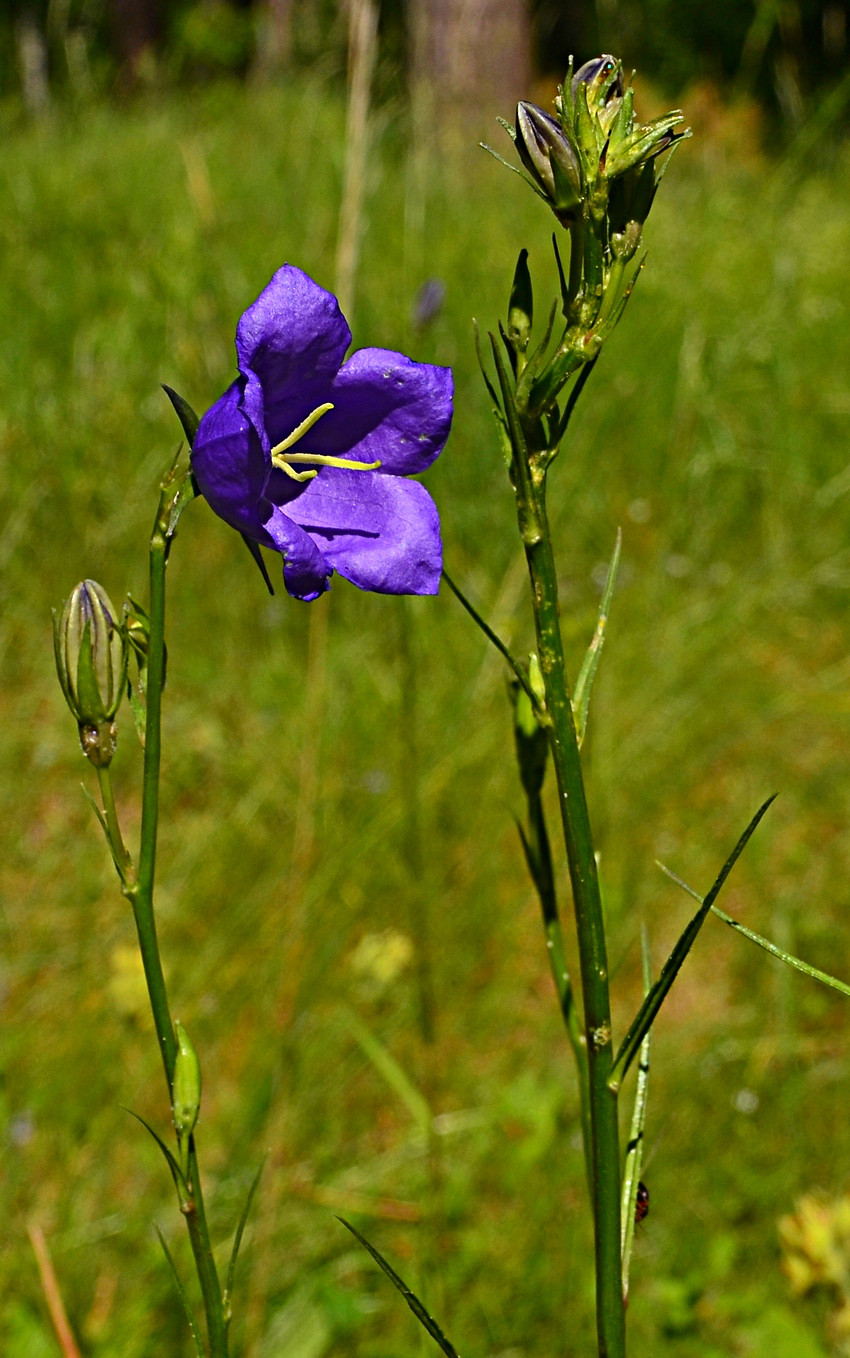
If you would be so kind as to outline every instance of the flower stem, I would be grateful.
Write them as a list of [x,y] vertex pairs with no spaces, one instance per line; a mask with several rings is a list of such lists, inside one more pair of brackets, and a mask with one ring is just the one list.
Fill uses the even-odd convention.
[[620,1255],[620,1166],[616,1095],[607,1087],[613,1056],[607,958],[602,909],[589,815],[563,654],[555,565],[541,488],[532,511],[540,531],[525,543],[538,648],[550,723],[549,733],[558,787],[560,813],[573,893],[584,1006],[590,1114],[592,1187],[595,1232],[598,1358],[624,1358],[625,1334]]
[[[137,880],[129,895],[132,904],[150,1002],[171,1100],[177,1046],[160,956],[153,905],[159,802],[162,694],[165,677],[165,576],[169,542],[169,524],[174,498],[174,484],[168,479],[164,482],[150,543],[149,564],[150,587],[149,630],[141,832]],[[221,1290],[206,1219],[194,1140],[190,1142],[188,1180],[192,1195],[181,1205],[186,1221],[205,1308],[210,1358],[228,1358],[228,1344]],[[109,803],[104,799],[105,813],[109,825]]]

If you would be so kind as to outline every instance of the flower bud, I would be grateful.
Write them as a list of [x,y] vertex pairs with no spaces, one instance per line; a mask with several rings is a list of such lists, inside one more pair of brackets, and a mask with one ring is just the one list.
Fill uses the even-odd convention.
[[178,1044],[173,1077],[172,1102],[173,1120],[178,1137],[182,1141],[192,1133],[197,1122],[201,1099],[201,1076],[199,1060],[183,1024],[177,1019],[173,1025]]
[[104,766],[110,762],[115,748],[115,717],[123,695],[127,669],[127,649],[125,636],[108,596],[98,583],[88,580],[78,584],[65,604],[61,618],[54,617],[54,646],[58,678],[67,703],[78,723],[83,751],[95,765]]
[[582,201],[581,173],[578,158],[559,123],[537,106],[526,102],[519,102],[516,113],[515,144],[522,163],[562,219],[569,218]]

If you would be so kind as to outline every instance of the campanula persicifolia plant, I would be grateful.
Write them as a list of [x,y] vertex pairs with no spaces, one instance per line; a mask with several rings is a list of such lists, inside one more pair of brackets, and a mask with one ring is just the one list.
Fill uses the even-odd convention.
[[[227,1271],[222,1277],[211,1247],[198,1161],[196,1127],[201,1105],[201,1064],[185,1026],[173,1017],[157,938],[154,902],[165,647],[166,567],[183,510],[199,495],[242,535],[268,580],[259,546],[281,553],[287,591],[298,600],[314,600],[328,588],[335,570],[361,588],[387,594],[435,594],[443,562],[439,518],[430,494],[411,475],[424,471],[442,451],[452,423],[452,372],[384,349],[362,349],[344,361],[352,337],[335,297],[294,266],[284,265],[240,319],[236,339],[239,376],[199,422],[187,402],[169,390],[191,450],[190,461],[178,456],[163,480],[150,545],[150,597],[147,609],[128,595],[122,611],[117,611],[100,585],[87,580],[75,588],[55,622],[56,665],[63,692],[77,723],[83,752],[97,772],[101,801],[92,801],[133,914],[168,1091],[174,1137],[172,1143],[149,1127],[167,1162],[188,1229],[205,1313],[204,1334],[167,1248],[162,1241],[198,1354],[227,1358],[236,1260],[257,1177],[236,1228]],[[125,845],[110,775],[118,737],[117,717],[125,691],[130,698],[144,749],[141,832],[136,856]]]
[[[210,1243],[198,1158],[197,1129],[202,1097],[201,1060],[184,1025],[173,1017],[157,939],[154,899],[165,656],[165,570],[184,509],[199,496],[241,535],[271,588],[262,548],[281,556],[285,588],[298,601],[317,600],[337,572],[360,588],[387,594],[435,594],[442,577],[510,666],[514,749],[525,807],[520,844],[541,905],[549,963],[576,1068],[594,1245],[597,1339],[572,1343],[603,1358],[623,1358],[633,1224],[649,1211],[649,1195],[640,1177],[652,1026],[709,911],[796,968],[850,995],[849,988],[783,952],[718,910],[715,899],[770,802],[757,811],[705,896],[691,891],[699,905],[655,980],[644,946],[644,998],[622,1038],[613,1032],[606,931],[581,751],[620,557],[618,533],[596,629],[572,686],[566,671],[555,550],[547,512],[549,481],[579,397],[627,303],[644,262],[639,255],[645,223],[671,154],[688,134],[679,110],[642,125],[635,116],[633,91],[618,60],[605,54],[569,72],[551,113],[523,101],[507,129],[518,153],[519,173],[552,212],[559,229],[554,242],[560,289],[540,334],[535,332],[532,282],[525,248],[518,253],[505,322],[490,336],[491,365],[479,354],[515,501],[517,529],[528,572],[535,648],[526,659],[514,656],[443,569],[439,519],[429,493],[413,477],[425,471],[444,448],[453,416],[451,372],[383,349],[363,349],[345,358],[352,337],[335,297],[291,264],[282,266],[239,321],[236,336],[238,376],[199,422],[186,400],[167,389],[189,443],[189,458],[178,456],[162,482],[150,545],[150,590],[146,607],[129,594],[119,613],[100,585],[87,579],[75,588],[56,622],[56,670],[101,794],[93,804],[134,919],[168,1091],[173,1137],[149,1128],[166,1159],[188,1229],[204,1311],[204,1331],[163,1241],[198,1356],[227,1358],[236,1260],[257,1177],[236,1227],[227,1270],[221,1273]],[[124,839],[111,780],[121,702],[126,692],[144,748],[140,845],[132,854]],[[550,764],[554,772],[561,837],[571,886],[575,933],[567,939],[557,896],[556,854],[542,798]],[[453,1343],[375,1247],[352,1228],[448,1358],[458,1358]],[[632,1065],[638,1067],[626,1151],[621,1154],[619,1098]]]

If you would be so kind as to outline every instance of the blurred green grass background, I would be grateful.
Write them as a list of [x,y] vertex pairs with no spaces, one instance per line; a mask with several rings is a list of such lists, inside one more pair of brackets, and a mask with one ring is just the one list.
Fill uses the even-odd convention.
[[[269,1157],[237,1281],[235,1349],[254,1358],[395,1357],[421,1344],[415,1320],[333,1216],[349,1215],[425,1296],[462,1352],[513,1356],[589,1350],[592,1300],[576,1094],[512,816],[519,810],[503,671],[450,595],[408,602],[359,594],[341,580],[317,606],[268,597],[241,543],[199,503],[185,515],[171,562],[159,916],[173,1003],[201,1052],[206,1087],[199,1135],[214,1234],[225,1248],[258,1160]],[[10,1358],[56,1354],[25,1225],[44,1227],[72,1321],[88,1354],[103,1358],[190,1352],[151,1221],[189,1268],[170,1183],[156,1150],[124,1106],[165,1127],[158,1054],[133,996],[132,925],[78,782],[87,776],[53,673],[49,612],[83,576],[143,595],[156,481],[180,434],[158,383],[170,383],[202,411],[232,378],[234,322],[284,259],[331,286],[345,137],[342,93],[314,79],[266,90],[222,86],[6,128],[0,175],[0,498],[3,504],[0,729],[2,852],[0,1337]],[[605,562],[622,525],[623,565],[591,718],[589,765],[621,1034],[639,998],[638,926],[646,920],[658,966],[690,906],[656,871],[656,856],[704,890],[760,800],[781,793],[725,893],[725,909],[814,963],[848,977],[850,458],[850,340],[846,288],[850,209],[846,151],[808,173],[691,143],[672,166],[647,231],[650,260],[622,324],[590,382],[551,490],[573,674],[592,631]],[[776,1221],[803,1191],[848,1189],[847,1002],[791,975],[710,920],[657,1026],[648,1128],[650,1215],[638,1234],[629,1312],[633,1351],[681,1357],[827,1354],[824,1305],[793,1302],[779,1267]],[[471,317],[490,328],[504,311],[516,250],[529,247],[541,316],[555,292],[547,214],[524,188],[474,147],[422,162],[401,111],[381,114],[370,160],[354,344],[396,347],[455,368],[456,420],[449,446],[426,480],[441,509],[448,569],[519,651],[530,643],[509,489],[473,354]],[[426,912],[431,942],[437,1042],[429,1054],[418,1040],[415,965],[369,985],[353,961],[371,946],[391,960]],[[366,1054],[352,1011],[430,1097],[437,1117],[438,1187],[412,1114]],[[137,826],[138,750],[127,713],[114,772],[130,832]],[[445,309],[425,335],[414,335],[410,316],[419,286],[433,276],[446,283]],[[418,799],[423,865],[411,873],[410,807]],[[412,739],[408,653],[417,677]]]

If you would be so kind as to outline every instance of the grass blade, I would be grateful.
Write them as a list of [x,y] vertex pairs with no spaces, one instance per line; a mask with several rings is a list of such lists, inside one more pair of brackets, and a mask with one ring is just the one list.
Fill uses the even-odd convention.
[[407,1109],[418,1130],[427,1137],[432,1121],[432,1112],[426,1100],[410,1079],[400,1064],[381,1041],[371,1031],[355,1011],[345,1009],[345,1026],[378,1072]]
[[254,1196],[259,1184],[265,1165],[265,1156],[252,1181],[237,1227],[231,1252],[223,1298],[223,1303],[226,1312],[229,1311],[236,1264],[242,1239]]
[[[711,909],[714,914],[725,923],[776,958],[795,969],[850,998],[850,985],[814,967],[784,950],[772,942],[741,924],[716,906],[712,904]],[[697,892],[675,873],[659,862],[658,866],[665,875],[696,900],[702,899]]]
[[614,551],[609,565],[599,611],[595,633],[588,648],[576,681],[572,704],[575,716],[578,740],[580,747],[584,738],[587,722],[591,692],[605,638],[605,632],[620,561],[622,538],[622,532],[618,528]]
[[348,1229],[368,1252],[404,1298],[413,1313],[438,1345],[447,1358],[459,1358],[457,1351],[419,1300],[373,1245],[353,1226],[343,1218],[336,1218]]
[[167,1261],[169,1265],[174,1283],[184,1311],[194,1342],[197,1358],[205,1358],[204,1348],[200,1331],[192,1309],[191,1303],[162,1232],[157,1225],[155,1229]]
[[699,909],[680,936],[665,964],[658,980],[649,991],[616,1056],[608,1086],[614,1090],[618,1089],[640,1047],[695,940],[713,903],[746,845],[774,799],[775,793],[757,811],[726,861],[708,893],[702,900]]

